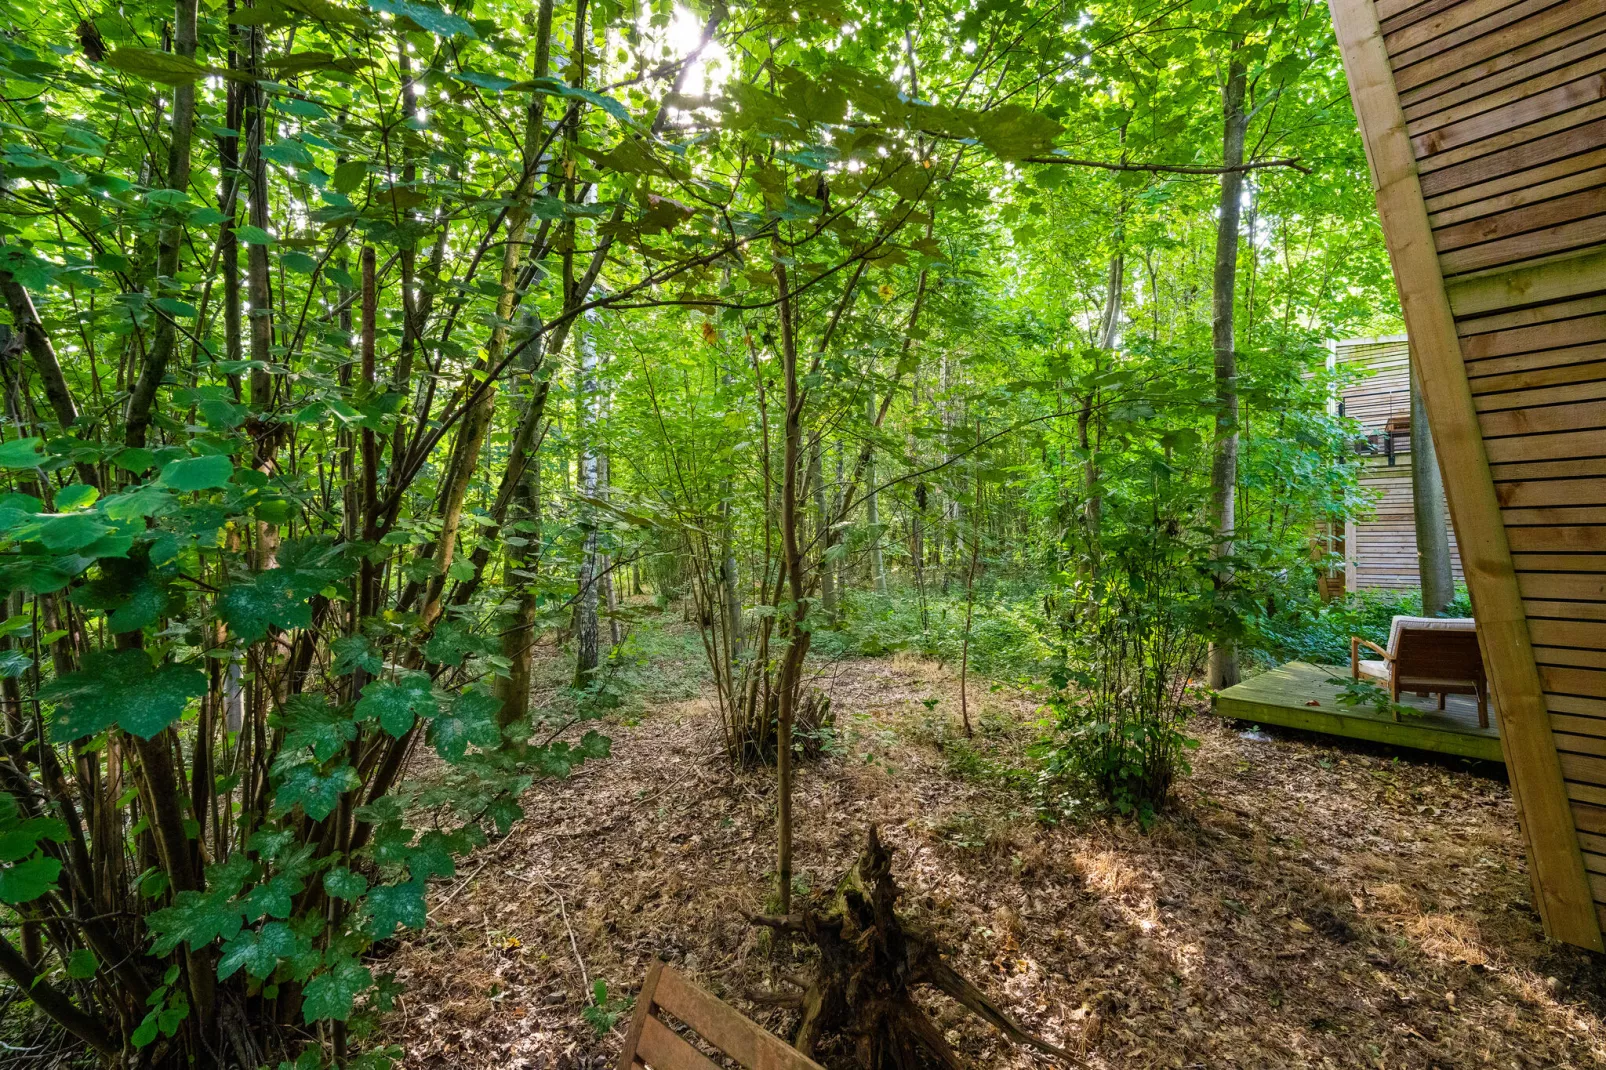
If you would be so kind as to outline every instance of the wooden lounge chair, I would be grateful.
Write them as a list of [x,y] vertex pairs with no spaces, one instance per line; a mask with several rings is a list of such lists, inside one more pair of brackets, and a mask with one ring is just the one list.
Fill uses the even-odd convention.
[[[1438,708],[1443,711],[1447,694],[1470,694],[1477,697],[1479,726],[1488,728],[1487,679],[1481,658],[1475,624],[1472,618],[1436,618],[1397,616],[1392,620],[1387,650],[1358,636],[1351,636],[1352,678],[1369,680],[1388,688],[1395,703],[1403,692],[1438,695]],[[1362,645],[1381,655],[1381,660],[1361,659]]]
[[638,996],[629,1031],[617,1070],[637,1070],[646,1066],[658,1070],[719,1070],[719,1065],[662,1020],[659,1012],[666,1012],[700,1037],[704,1042],[747,1070],[824,1070],[819,1064],[699,987],[662,962],[654,962]]

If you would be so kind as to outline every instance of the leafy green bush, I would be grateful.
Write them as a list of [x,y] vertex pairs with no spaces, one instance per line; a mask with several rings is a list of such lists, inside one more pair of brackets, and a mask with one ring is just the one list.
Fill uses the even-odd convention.
[[1105,540],[1098,570],[1078,585],[1081,621],[1072,632],[1065,668],[1055,679],[1052,732],[1033,749],[1041,764],[1041,789],[1046,800],[1074,801],[1078,787],[1091,787],[1102,804],[1147,825],[1164,805],[1175,777],[1188,771],[1186,752],[1199,744],[1185,733],[1191,680],[1203,664],[1205,624],[1209,610],[1208,534],[1158,517],[1148,526],[1131,525]]
[[[1350,657],[1350,636],[1355,635],[1385,646],[1392,619],[1395,615],[1421,616],[1420,590],[1401,591],[1363,591],[1327,603],[1314,596],[1284,604],[1275,614],[1256,619],[1247,644],[1272,663],[1300,660],[1329,665],[1348,665]],[[1447,608],[1446,616],[1471,616],[1470,600],[1463,586]]]

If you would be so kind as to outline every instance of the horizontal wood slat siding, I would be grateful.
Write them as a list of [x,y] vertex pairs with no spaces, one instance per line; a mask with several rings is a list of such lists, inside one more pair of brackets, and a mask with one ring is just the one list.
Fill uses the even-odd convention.
[[[1412,590],[1421,586],[1416,542],[1409,430],[1394,434],[1394,462],[1390,464],[1386,455],[1365,457],[1358,482],[1373,500],[1371,511],[1355,520],[1352,535],[1344,545],[1346,564],[1353,567],[1354,590]],[[1386,434],[1391,423],[1408,422],[1410,409],[1409,382],[1409,345],[1403,336],[1395,339],[1358,339],[1337,342],[1334,355],[1337,367],[1352,372],[1358,377],[1341,388],[1343,414],[1360,422],[1363,434]],[[1450,536],[1452,571],[1457,584],[1466,581],[1452,526]]]
[[[1426,389],[1435,428],[1466,437],[1469,455],[1481,447],[1495,504],[1491,517],[1484,488],[1451,494],[1468,548],[1476,533],[1503,529],[1510,569],[1484,569],[1478,582],[1496,613],[1478,614],[1479,588],[1474,584],[1474,607],[1497,694],[1503,678],[1524,681],[1514,699],[1526,711],[1515,732],[1501,728],[1535,874],[1537,893],[1585,946],[1601,947],[1598,919],[1606,909],[1606,0],[1331,0],[1412,338],[1439,379]],[[1425,285],[1400,265],[1429,266],[1435,253],[1441,277]],[[1513,616],[1522,625],[1515,639],[1495,632]],[[1595,917],[1579,923],[1579,908],[1597,903]],[[1392,78],[1393,101],[1374,92]],[[1542,826],[1532,822],[1538,808],[1550,816]],[[1440,450],[1446,473],[1458,462]],[[1465,423],[1459,407],[1471,395]]]

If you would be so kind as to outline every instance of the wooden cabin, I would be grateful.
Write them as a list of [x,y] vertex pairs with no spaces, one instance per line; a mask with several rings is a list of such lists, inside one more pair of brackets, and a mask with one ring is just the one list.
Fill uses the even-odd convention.
[[1523,832],[1536,904],[1551,937],[1600,951],[1606,907],[1606,75],[1606,0],[1329,0],[1443,473],[1484,659],[1500,714],[1500,739]]
[[[1337,389],[1333,404],[1340,414],[1353,418],[1362,426],[1354,448],[1361,459],[1360,487],[1374,500],[1371,510],[1334,532],[1331,547],[1343,560],[1341,580],[1343,591],[1410,590],[1421,587],[1416,538],[1411,450],[1409,375],[1409,347],[1406,335],[1344,340],[1330,346],[1329,368],[1351,372],[1351,377]],[[1457,585],[1465,581],[1452,530],[1450,538],[1452,569]],[[1441,495],[1440,509],[1448,508]]]

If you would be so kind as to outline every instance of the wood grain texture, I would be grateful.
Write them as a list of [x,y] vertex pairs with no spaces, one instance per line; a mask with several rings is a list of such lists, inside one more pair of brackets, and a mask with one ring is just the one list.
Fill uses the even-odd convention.
[[[1460,150],[1440,155],[1441,168],[1422,176],[1421,187],[1425,196],[1433,196],[1509,176],[1514,187],[1536,181],[1533,172],[1546,164],[1546,178],[1554,178],[1594,166],[1586,154],[1601,145],[1606,135],[1606,121],[1597,116],[1606,113],[1606,106],[1590,106],[1592,120],[1573,125],[1583,110],[1546,120],[1517,135],[1501,139],[1505,146],[1485,154]],[[1553,131],[1538,130],[1542,126],[1555,127]]]
[[1413,147],[1419,159],[1465,145],[1469,145],[1603,99],[1606,95],[1606,80],[1600,73],[1601,63],[1598,59],[1583,63],[1570,73],[1577,75],[1572,80],[1542,91],[1532,85],[1520,87],[1531,92],[1501,106],[1429,129],[1413,138]]
[[1547,36],[1531,39],[1480,61],[1465,66],[1400,94],[1408,121],[1486,95],[1498,93],[1502,88],[1536,78],[1545,72],[1568,64],[1588,54],[1598,36],[1606,30],[1606,0],[1587,0],[1578,10],[1566,12],[1572,21]]
[[1542,1],[1524,8],[1529,17],[1505,25],[1500,33],[1486,33],[1430,55],[1424,51],[1420,58],[1396,71],[1397,92],[1402,94],[1488,62],[1522,47],[1554,35],[1562,38],[1556,45],[1565,44],[1565,32],[1603,11],[1602,0],[1564,0],[1560,3]]
[[1456,86],[1405,108],[1409,131],[1413,137],[1487,112],[1571,81],[1606,67],[1606,18],[1594,20],[1586,31],[1559,50],[1550,40],[1536,43],[1534,57],[1507,66],[1484,77],[1462,81]]
[[1524,22],[1534,15],[1567,2],[1567,0],[1465,0],[1436,17],[1424,20],[1391,35],[1384,43],[1396,73],[1429,59],[1455,51],[1459,47],[1497,35],[1496,31]]
[[1447,292],[1456,316],[1464,320],[1474,317],[1495,314],[1520,306],[1562,301],[1582,295],[1606,291],[1606,250],[1584,250],[1545,264],[1517,269],[1495,276],[1455,281],[1447,284]]
[[[1406,322],[1416,352],[1432,430],[1444,463],[1444,479],[1478,623],[1478,632],[1501,720],[1501,741],[1530,858],[1530,873],[1539,910],[1552,937],[1606,951],[1572,818],[1573,785],[1563,778],[1516,575],[1462,354],[1456,324],[1439,265],[1418,168],[1398,96],[1408,77],[1396,81],[1394,70],[1417,70],[1411,84],[1420,84],[1498,52],[1479,53],[1477,46],[1503,51],[1522,43],[1522,35],[1545,36],[1532,27],[1556,8],[1543,2],[1518,4],[1503,10],[1520,14],[1511,34],[1474,33],[1475,22],[1444,36],[1449,49],[1427,57],[1431,42],[1417,46],[1421,63],[1405,52],[1392,64],[1372,0],[1331,0],[1330,4],[1365,146]],[[1445,182],[1445,190],[1505,173],[1497,168],[1467,172]],[[1458,51],[1466,62],[1444,69],[1434,66]],[[1486,42],[1496,35],[1515,39],[1494,46]],[[1475,160],[1439,173],[1470,169]]]

